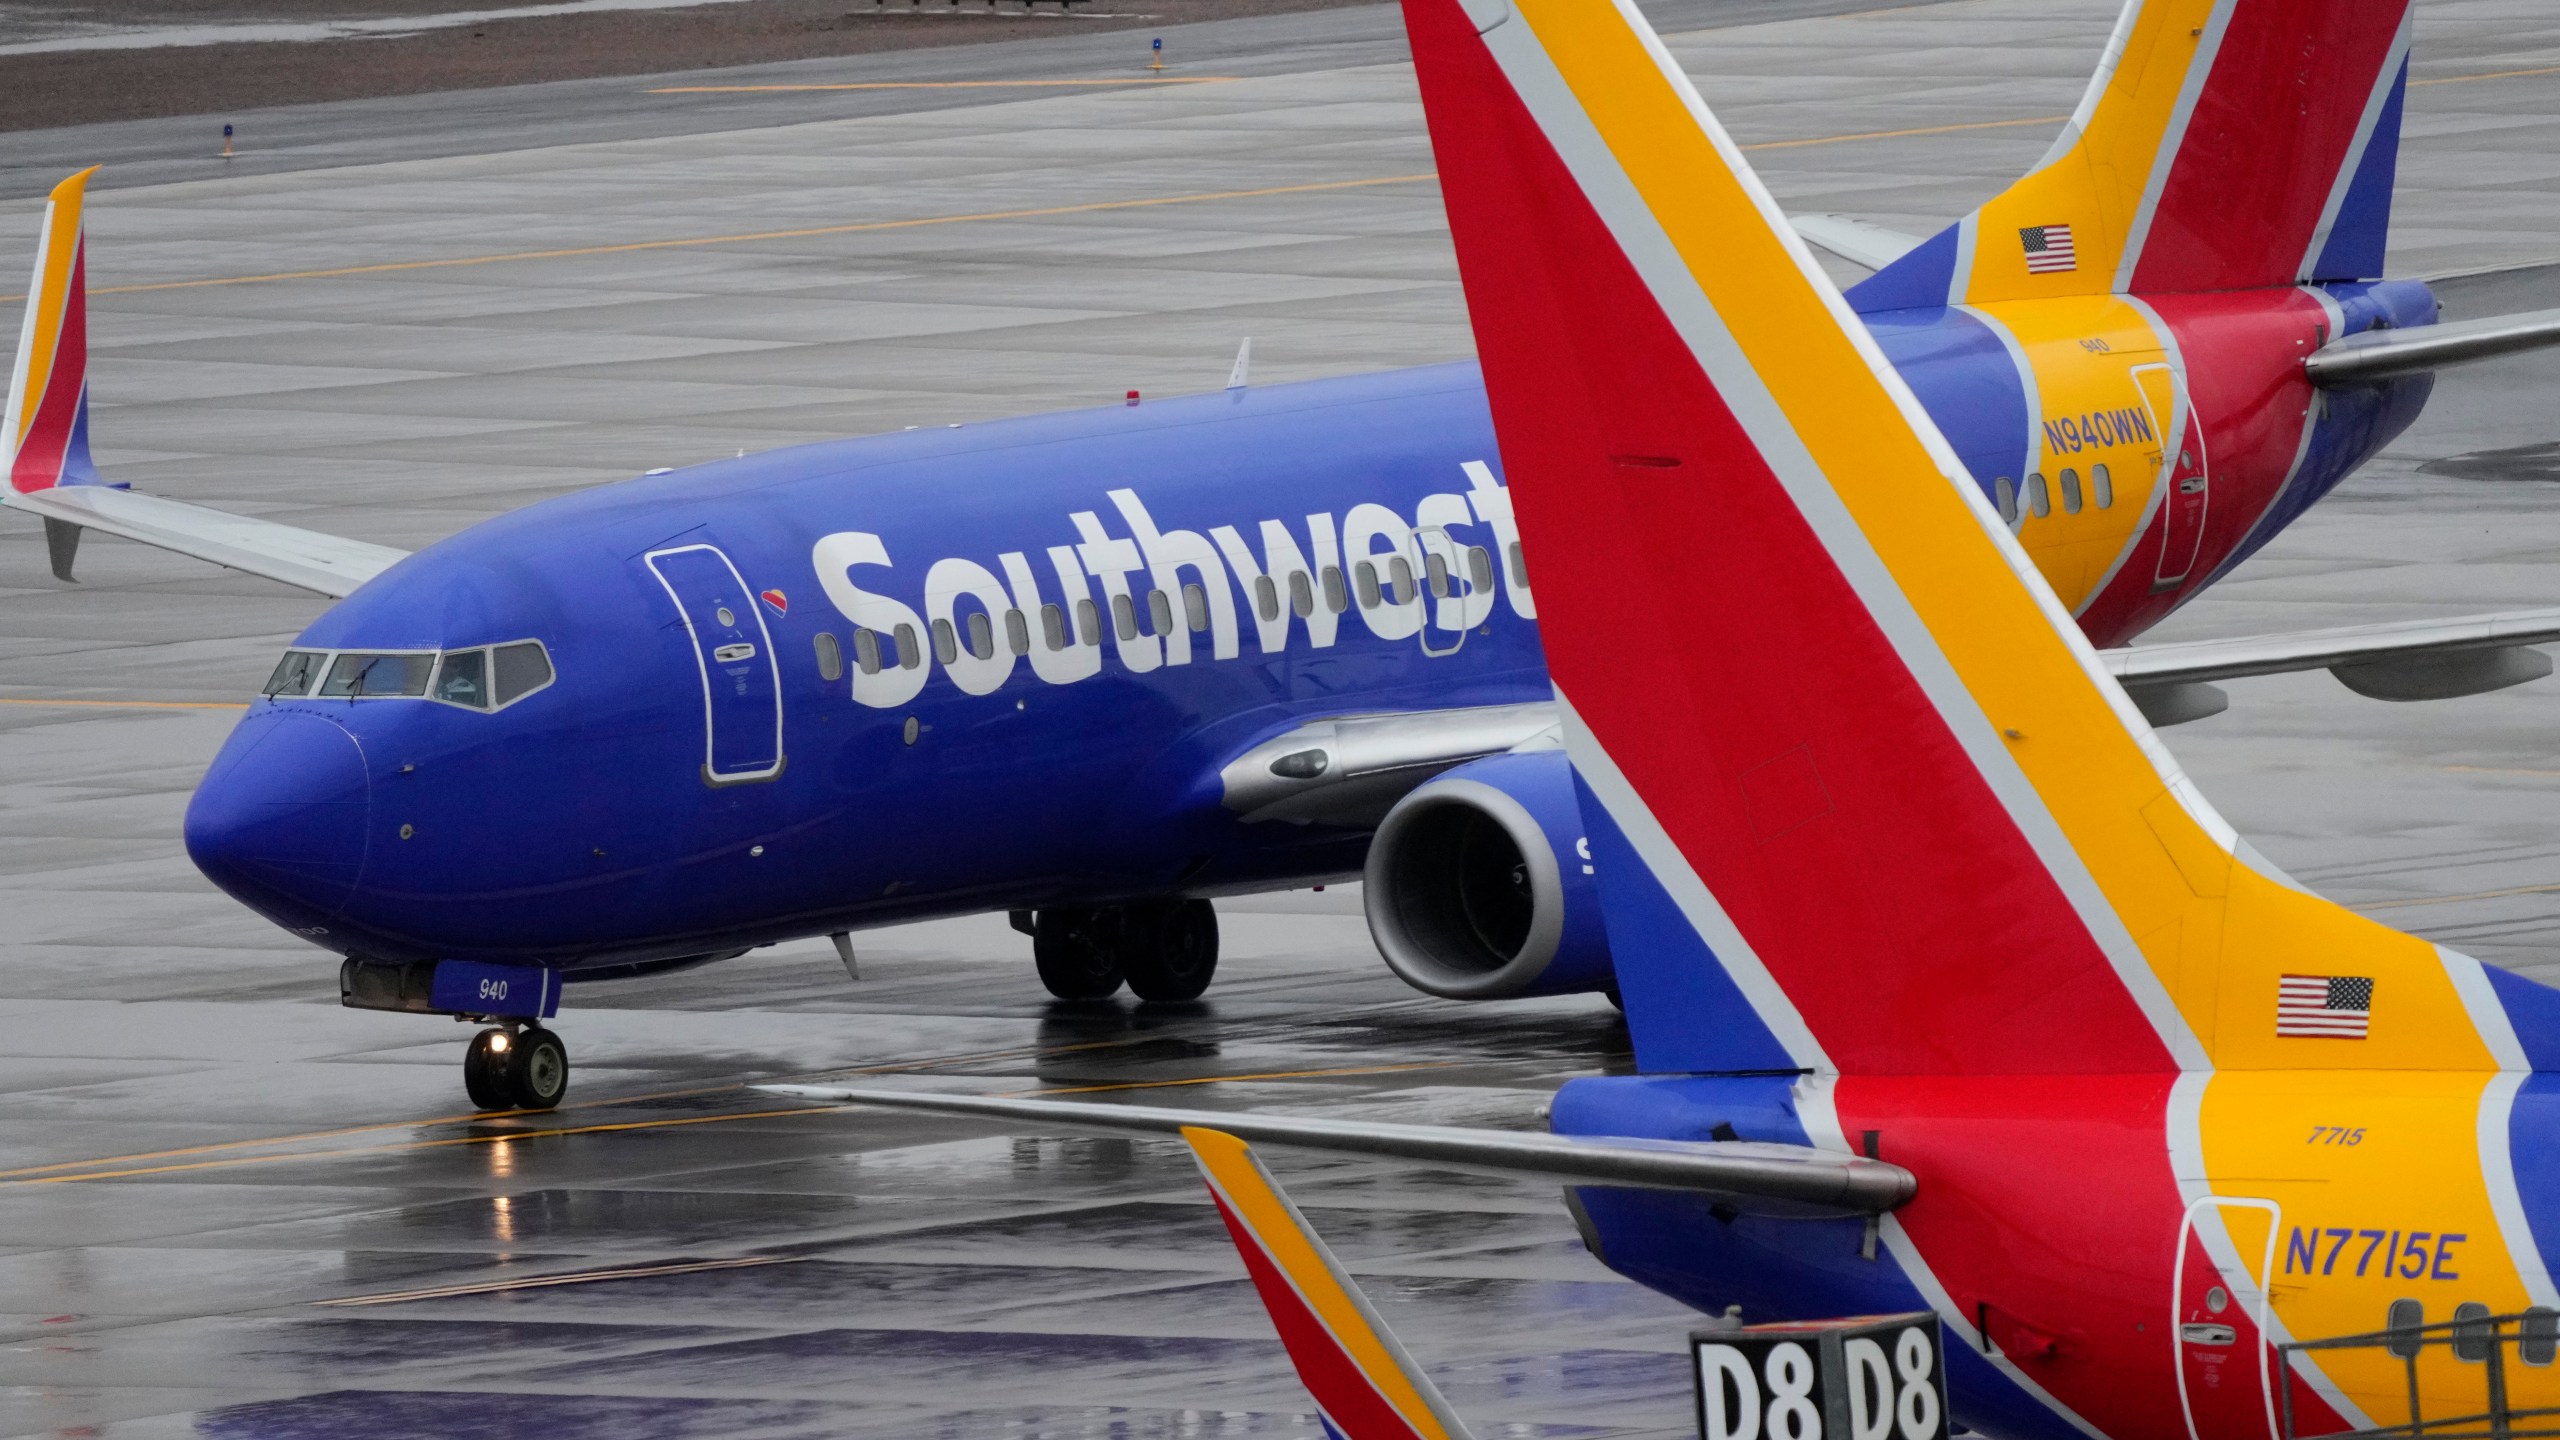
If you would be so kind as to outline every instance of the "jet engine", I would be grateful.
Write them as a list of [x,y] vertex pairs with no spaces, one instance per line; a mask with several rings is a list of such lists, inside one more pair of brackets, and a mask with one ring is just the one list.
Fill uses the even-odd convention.
[[1452,769],[1408,793],[1376,829],[1365,867],[1365,908],[1371,933],[1386,963],[1399,977],[1427,993],[1452,999],[1491,999],[1611,990],[1614,978],[1570,763],[1561,749],[1490,756]]

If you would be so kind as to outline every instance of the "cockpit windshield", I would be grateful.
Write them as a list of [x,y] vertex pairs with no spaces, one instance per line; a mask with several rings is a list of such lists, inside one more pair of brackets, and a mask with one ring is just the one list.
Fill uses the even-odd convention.
[[534,640],[460,650],[399,652],[288,650],[260,693],[271,698],[317,698],[366,699],[425,698],[461,708],[484,711],[502,708],[549,686],[556,677],[544,646]]

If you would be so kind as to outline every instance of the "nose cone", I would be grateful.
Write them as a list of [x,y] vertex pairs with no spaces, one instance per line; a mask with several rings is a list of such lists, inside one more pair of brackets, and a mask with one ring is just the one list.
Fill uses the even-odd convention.
[[234,731],[196,792],[186,814],[185,837],[190,856],[205,874],[234,897],[292,929],[311,929],[343,910],[362,877],[369,838],[370,787],[365,758],[355,736],[331,719],[305,711],[279,708],[250,716]]

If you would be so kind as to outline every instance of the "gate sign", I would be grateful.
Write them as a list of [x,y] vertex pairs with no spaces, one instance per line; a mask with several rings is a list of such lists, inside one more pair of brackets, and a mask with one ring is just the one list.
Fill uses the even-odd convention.
[[1705,1440],[1948,1440],[1948,1424],[1940,1325],[1936,1314],[1925,1313],[1772,1324],[1694,1333],[1692,1337],[1700,1436]]

